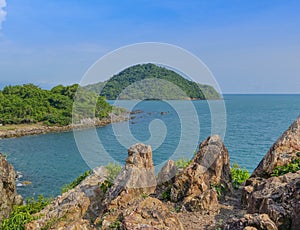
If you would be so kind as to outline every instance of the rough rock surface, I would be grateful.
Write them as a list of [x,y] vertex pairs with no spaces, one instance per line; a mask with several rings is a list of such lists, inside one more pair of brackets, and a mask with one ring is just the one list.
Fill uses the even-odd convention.
[[5,156],[0,153],[0,223],[5,217],[6,219],[11,211],[12,211],[13,205],[18,205],[22,204],[23,201],[21,196],[17,194],[15,181],[16,179],[16,173],[12,165],[7,161]]
[[237,220],[233,219],[227,223],[224,227],[224,230],[276,230],[278,229],[273,221],[271,220],[267,214],[259,214],[261,215],[255,214],[247,214],[241,218]]
[[267,179],[255,178],[250,178],[245,186],[242,200],[246,207],[249,213],[264,213],[268,214],[278,227],[280,229],[299,229],[300,208],[300,170],[296,173],[288,173],[284,175],[277,177],[271,177]]
[[98,225],[100,222],[102,229],[110,229],[114,226],[118,226],[122,229],[176,229],[180,230],[183,229],[182,225],[177,216],[173,213],[159,200],[148,196],[154,192],[156,187],[156,182],[152,157],[152,151],[150,146],[138,143],[138,144],[132,146],[128,151],[128,157],[124,168],[116,179],[114,184],[108,191],[104,203],[106,207],[104,215],[100,215],[94,223]]
[[115,180],[113,185],[108,191],[104,202],[107,206],[108,209],[115,208],[113,207],[127,206],[130,200],[136,197],[139,197],[143,194],[148,195],[154,192],[156,187],[156,179],[155,177],[151,146],[139,143],[132,146],[128,149],[128,157],[126,161],[126,165]]
[[169,181],[174,177],[175,177],[177,169],[176,168],[175,164],[173,160],[168,160],[164,166],[163,166],[161,170],[158,174],[157,180],[157,184],[160,185],[164,184],[164,183]]
[[58,197],[50,204],[44,209],[40,212],[35,215],[42,217],[26,225],[26,229],[36,230],[39,229],[84,229],[88,230],[93,229],[97,229],[93,226],[93,222],[99,214],[102,203],[104,196],[103,192],[100,186],[105,180],[107,176],[107,170],[103,167],[95,168],[93,173],[80,183],[76,188],[72,189]]
[[184,229],[176,214],[176,213],[170,211],[168,207],[159,200],[155,198],[149,197],[144,198],[140,197],[134,199],[130,201],[127,208],[121,210],[117,209],[110,212],[103,217],[102,225],[102,229],[110,229],[118,223],[121,229],[132,230],[147,229],[156,230],[160,229],[171,230],[182,230]]
[[273,145],[254,171],[251,177],[261,177],[268,178],[273,171],[276,166],[282,166],[290,163],[293,159],[297,158],[297,153],[300,152],[300,115],[295,122],[291,125]]
[[228,189],[231,188],[231,184],[230,165],[228,151],[218,135],[215,135],[210,137],[201,143],[197,154],[188,167],[175,177],[175,181],[171,188],[170,197],[172,202],[180,202],[188,211],[210,210],[214,209],[218,203],[217,194],[213,186],[223,186]]

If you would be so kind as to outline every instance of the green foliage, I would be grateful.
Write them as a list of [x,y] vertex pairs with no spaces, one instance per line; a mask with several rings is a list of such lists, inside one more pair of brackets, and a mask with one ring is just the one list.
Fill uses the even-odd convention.
[[122,169],[122,166],[119,165],[115,163],[110,163],[106,166],[105,167],[108,171],[108,176],[107,180],[112,183],[113,183],[113,182],[118,175]]
[[191,160],[185,159],[179,159],[175,161],[174,164],[177,168],[178,169],[185,169],[191,162]]
[[165,200],[170,200],[171,196],[171,190],[170,186],[167,190],[162,193],[162,198]]
[[230,170],[231,172],[233,187],[237,189],[240,185],[250,177],[248,170],[240,168],[238,164],[236,163],[234,163]]
[[100,187],[103,193],[106,193],[108,189],[112,186],[115,179],[119,174],[123,167],[115,163],[110,163],[105,167],[108,171],[108,176],[106,180],[100,185]]
[[104,194],[106,193],[109,188],[114,184],[108,180],[105,180],[102,184],[101,182],[100,188]]
[[96,117],[101,119],[108,116],[112,109],[112,106],[107,103],[104,97],[99,97],[96,93],[80,88],[78,84],[76,84],[69,86],[64,86],[60,85],[55,87],[50,90],[44,90],[32,84],[24,84],[26,85],[6,86],[0,93],[0,124],[6,125],[7,124],[22,124],[26,123],[29,124],[41,122],[47,125],[59,125],[64,126],[72,123],[72,112],[74,99],[76,96],[76,103],[74,106],[76,113],[73,121],[77,122],[84,118],[92,118]]
[[75,179],[75,180],[68,184],[64,185],[61,189],[61,193],[65,193],[65,192],[69,191],[69,190],[74,188],[82,182],[87,176],[91,175],[92,171],[90,170],[89,170],[85,172]]
[[[220,99],[220,96],[214,88],[210,86],[198,84],[185,78],[173,71],[163,67],[148,63],[148,64],[137,65],[127,68],[107,81],[105,85],[102,83],[87,86],[85,87],[98,93],[101,91],[101,95],[110,100],[116,100],[120,95],[120,99],[151,99],[151,95],[153,95],[154,99],[186,99],[186,96],[191,98],[202,99]],[[130,94],[123,90],[133,83],[137,83],[146,79],[160,79],[171,84],[162,84],[158,86],[156,84],[160,81],[144,81],[136,87],[130,89]],[[179,91],[175,89],[174,85],[181,89],[185,94],[178,94]]]
[[[273,176],[280,176],[290,172],[294,173],[298,171],[299,169],[300,171],[300,158],[297,158],[293,160],[292,159],[291,163],[288,164],[283,166],[278,166],[274,168],[276,169],[274,169],[272,174],[270,175]],[[298,152],[297,155],[298,157]],[[300,153],[299,154],[300,156]]]
[[210,184],[211,188],[217,193],[218,197],[221,197],[224,192],[226,188],[224,184],[220,183],[221,184],[212,184],[214,183]]
[[121,221],[119,220],[117,220],[115,221],[109,225],[109,228],[112,229],[120,229],[121,227]]
[[38,217],[36,217],[32,216],[40,211],[50,203],[50,199],[46,198],[45,199],[42,195],[40,196],[39,196],[37,201],[33,198],[31,198],[27,199],[26,204],[14,207],[12,212],[10,214],[8,219],[3,220],[3,221],[0,226],[0,230],[21,230],[25,229],[25,224],[28,223],[33,220],[38,219]]

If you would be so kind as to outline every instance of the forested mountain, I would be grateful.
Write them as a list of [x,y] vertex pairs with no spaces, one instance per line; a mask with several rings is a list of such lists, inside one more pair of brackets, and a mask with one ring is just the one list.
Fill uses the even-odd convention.
[[[186,99],[190,98],[195,99],[220,99],[220,95],[218,93],[212,86],[199,84],[189,80],[181,76],[177,73],[169,69],[152,64],[146,64],[136,65],[128,68],[115,75],[107,81],[104,87],[101,91],[101,96],[105,96],[108,100],[123,99]],[[87,86],[88,89],[95,90],[96,92],[100,92],[100,88],[102,88],[104,84],[100,82],[96,84]]]
[[26,85],[6,86],[0,93],[0,124],[9,124],[32,123],[42,122],[48,125],[69,125],[72,121],[72,115],[73,103],[76,91],[80,92],[78,101],[76,104],[76,115],[75,119],[79,120],[83,118],[91,117],[95,116],[99,118],[107,117],[112,108],[103,97],[100,97],[93,92],[89,92],[81,88],[76,84],[69,86],[58,85],[50,90],[44,90],[32,84],[24,84]]

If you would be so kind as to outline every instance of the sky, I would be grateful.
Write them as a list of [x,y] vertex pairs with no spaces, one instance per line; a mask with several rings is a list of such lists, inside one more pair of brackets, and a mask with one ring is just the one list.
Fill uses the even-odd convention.
[[193,53],[205,63],[212,72],[223,93],[300,93],[300,1],[294,0],[253,0],[249,1],[237,0],[194,0],[177,1],[165,0],[135,0],[111,1],[93,0],[86,1],[78,0],[26,0],[18,1],[0,0],[0,87],[9,84],[16,84],[33,83],[45,88],[50,88],[55,85],[62,84],[66,85],[80,82],[84,74],[91,65],[105,54],[120,47],[140,42],[163,42],[179,46]]

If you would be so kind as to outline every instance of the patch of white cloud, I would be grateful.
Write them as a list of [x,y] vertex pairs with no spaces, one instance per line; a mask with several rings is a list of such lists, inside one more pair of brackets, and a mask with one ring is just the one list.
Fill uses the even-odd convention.
[[3,21],[5,21],[6,16],[7,12],[3,9],[6,7],[6,0],[0,0],[0,28],[1,30]]

